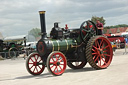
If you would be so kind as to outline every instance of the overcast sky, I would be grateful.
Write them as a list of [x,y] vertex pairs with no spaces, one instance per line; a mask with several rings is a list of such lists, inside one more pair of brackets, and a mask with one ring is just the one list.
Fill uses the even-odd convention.
[[38,11],[45,10],[46,12],[46,20],[47,32],[50,31],[53,26],[53,23],[56,22],[61,22],[60,25],[60,27],[64,27],[66,23],[67,25],[68,23],[69,28],[76,28],[80,27],[81,23],[84,21],[91,19],[92,16],[96,16],[101,17],[103,16],[106,21],[106,26],[121,24],[128,24],[128,0],[0,0],[0,31],[3,35],[4,37],[9,36],[22,35],[26,34],[33,28],[40,28],[40,22],[39,15]]

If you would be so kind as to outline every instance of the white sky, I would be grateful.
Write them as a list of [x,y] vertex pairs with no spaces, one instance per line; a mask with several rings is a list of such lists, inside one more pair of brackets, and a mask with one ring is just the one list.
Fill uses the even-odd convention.
[[33,28],[40,28],[40,22],[38,10],[39,11],[45,10],[46,12],[46,20],[47,32],[49,32],[53,26],[54,22],[61,22],[60,25],[60,27],[64,27],[66,23],[67,25],[68,23],[69,28],[79,28],[82,22],[87,20],[91,19],[92,16],[96,16],[101,17],[103,16],[106,21],[106,26],[121,24],[128,24],[128,0],[0,0],[0,31],[3,35],[4,37],[8,36],[23,35],[25,34]]

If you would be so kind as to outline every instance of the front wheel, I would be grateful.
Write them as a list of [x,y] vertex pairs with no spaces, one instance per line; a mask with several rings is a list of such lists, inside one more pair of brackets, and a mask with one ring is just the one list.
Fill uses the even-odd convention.
[[49,72],[53,74],[52,75],[58,76],[63,74],[66,68],[67,62],[66,58],[63,53],[56,51],[53,52],[48,56],[47,61],[47,67]]
[[26,61],[26,68],[29,73],[33,75],[39,75],[44,71],[45,67],[45,64],[44,66],[43,61],[41,57],[38,53],[31,53],[28,57]]

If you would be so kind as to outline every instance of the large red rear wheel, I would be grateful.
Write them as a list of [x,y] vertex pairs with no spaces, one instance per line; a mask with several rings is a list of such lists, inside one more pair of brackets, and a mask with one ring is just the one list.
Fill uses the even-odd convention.
[[43,61],[39,54],[37,53],[31,53],[28,57],[26,61],[26,68],[29,73],[33,75],[39,75],[44,71],[45,67],[45,65],[43,65]]
[[112,60],[113,56],[113,52],[111,44],[107,38],[103,36],[94,36],[96,37],[92,37],[87,44],[86,49],[86,57],[88,62],[92,67],[96,69],[100,69],[107,68],[110,64]]
[[53,52],[48,56],[47,61],[47,67],[50,73],[51,73],[56,76],[62,75],[64,72],[66,68],[67,62],[66,58],[63,53],[56,51],[54,52]]

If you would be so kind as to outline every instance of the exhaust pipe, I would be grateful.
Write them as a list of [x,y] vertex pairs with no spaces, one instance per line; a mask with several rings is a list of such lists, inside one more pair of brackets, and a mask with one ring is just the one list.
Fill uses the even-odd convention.
[[39,11],[40,17],[41,30],[41,34],[43,40],[44,39],[46,38],[46,32],[45,19],[45,11]]

